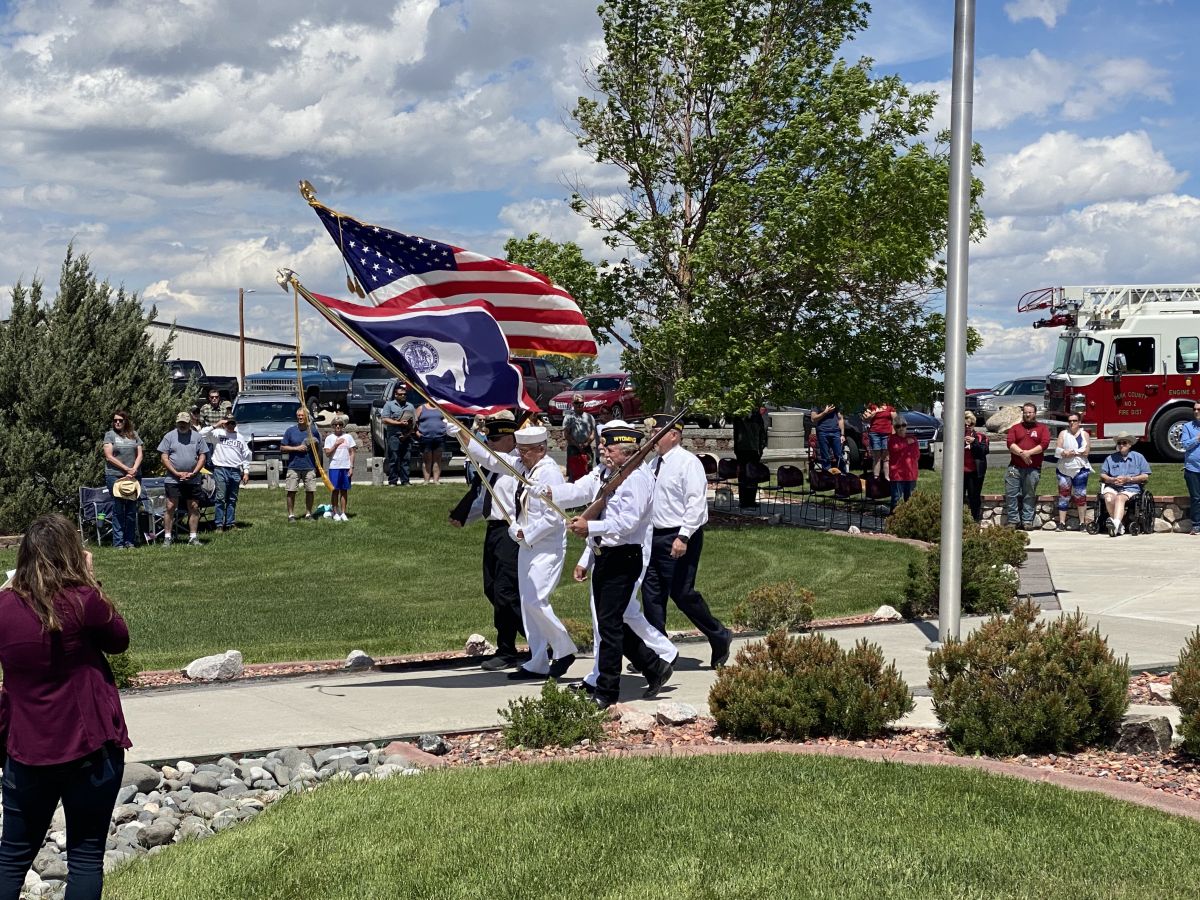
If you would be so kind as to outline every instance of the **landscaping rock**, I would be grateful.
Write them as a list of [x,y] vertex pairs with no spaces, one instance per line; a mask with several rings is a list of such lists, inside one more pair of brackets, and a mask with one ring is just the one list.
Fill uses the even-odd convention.
[[689,704],[673,701],[664,701],[657,704],[655,712],[655,718],[660,723],[668,725],[681,725],[693,722],[699,717],[698,709]]
[[160,819],[140,831],[138,835],[138,841],[143,847],[150,848],[169,843],[173,840],[177,827],[172,821]]
[[294,773],[300,765],[313,766],[313,758],[306,752],[295,747],[283,748],[278,753],[278,759]]
[[622,734],[643,734],[652,730],[657,721],[655,716],[640,710],[630,709],[621,714],[619,721],[619,729]]
[[488,656],[496,654],[496,648],[483,636],[477,633],[469,636],[464,647],[464,651],[467,656]]
[[426,752],[407,742],[396,741],[387,745],[384,749],[386,763],[403,766],[405,768],[438,768],[446,765],[445,760]]
[[225,809],[217,813],[213,818],[211,828],[217,832],[224,830],[240,821],[237,811],[232,809]]
[[189,761],[182,760],[177,762],[175,768],[180,774],[180,776],[185,776],[193,774],[196,770],[196,766]]
[[437,756],[442,756],[449,752],[450,746],[442,736],[434,734],[421,734],[416,742],[416,746],[422,751]]
[[126,803],[134,799],[138,792],[136,785],[123,785],[119,790],[116,799],[117,805]]
[[192,775],[189,783],[192,790],[196,792],[200,792],[217,793],[221,788],[220,778],[211,773],[198,771]]
[[313,756],[313,766],[319,770],[323,767],[330,761],[348,752],[348,747],[335,747],[322,750]]
[[374,666],[375,662],[373,658],[361,650],[352,650],[346,659],[343,665],[344,669],[354,670],[359,669],[368,669]]
[[68,870],[66,862],[60,859],[55,859],[42,870],[40,874],[43,880],[48,881],[52,879],[62,880],[67,878]]
[[878,608],[871,618],[882,621],[897,621],[902,620],[903,616],[893,607],[889,605],[883,605]]
[[184,674],[187,678],[197,681],[210,682],[236,679],[242,675],[244,667],[242,654],[236,650],[230,650],[225,653],[204,657],[193,661],[184,670]]
[[103,870],[105,874],[111,873],[114,869],[129,859],[131,855],[121,851],[115,850],[107,850],[104,855]]
[[1170,750],[1172,741],[1172,727],[1169,720],[1164,716],[1146,715],[1127,715],[1118,727],[1118,731],[1113,747],[1119,752],[1136,754],[1145,753],[1165,753]]
[[149,766],[142,763],[125,763],[122,778],[122,786],[134,786],[137,793],[148,793],[156,788],[160,782],[160,774]]
[[1149,690],[1151,694],[1161,699],[1168,701],[1172,701],[1172,688],[1170,684],[1162,684],[1151,682],[1149,685]]

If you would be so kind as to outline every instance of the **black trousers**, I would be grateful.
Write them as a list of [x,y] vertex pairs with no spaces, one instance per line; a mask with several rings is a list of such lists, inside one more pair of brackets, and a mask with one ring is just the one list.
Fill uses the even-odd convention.
[[0,842],[0,900],[16,900],[28,871],[43,843],[56,807],[61,798],[66,819],[68,868],[67,895],[72,900],[98,900],[102,892],[103,866],[108,830],[123,772],[124,750],[110,744],[84,758],[63,764],[40,766],[23,764],[10,757],[5,764],[3,779],[3,827]]
[[516,656],[516,638],[518,634],[524,635],[517,575],[518,544],[508,535],[508,524],[503,521],[488,521],[483,553],[483,583],[485,595],[493,607],[495,625],[497,632],[497,650],[500,655]]
[[974,521],[980,522],[982,518],[982,487],[984,482],[985,474],[978,474],[974,472],[964,472],[964,487],[967,504]]
[[618,700],[622,656],[626,656],[642,672],[656,671],[663,663],[632,631],[625,623],[623,618],[642,568],[642,553],[639,545],[623,545],[616,547],[606,547],[596,556],[593,571],[593,596],[600,640],[596,692],[599,697],[613,701]]
[[679,528],[655,528],[653,535],[649,565],[642,586],[643,610],[649,622],[665,635],[668,596],[688,618],[711,642],[726,637],[727,629],[712,613],[703,597],[695,588],[695,580],[703,545],[704,528],[699,529],[690,537],[686,553],[678,559],[671,558],[671,548]]

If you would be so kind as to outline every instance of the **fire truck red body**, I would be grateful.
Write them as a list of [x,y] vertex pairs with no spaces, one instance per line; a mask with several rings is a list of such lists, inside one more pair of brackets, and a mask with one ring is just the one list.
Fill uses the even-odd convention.
[[1065,427],[1068,412],[1079,412],[1097,450],[1112,446],[1115,436],[1123,431],[1150,443],[1166,460],[1182,460],[1181,427],[1193,417],[1192,402],[1200,396],[1200,285],[1108,285],[1045,288],[1022,295],[1017,311],[1047,310],[1048,316],[1033,327],[1062,327],[1053,370],[1047,377],[1045,420],[1054,427]]

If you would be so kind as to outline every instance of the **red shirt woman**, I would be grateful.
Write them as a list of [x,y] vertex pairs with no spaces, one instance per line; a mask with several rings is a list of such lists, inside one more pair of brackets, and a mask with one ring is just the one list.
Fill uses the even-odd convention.
[[129,645],[128,627],[98,585],[74,524],[54,513],[35,520],[26,531],[18,550],[16,572],[10,588],[0,591],[0,663],[5,674],[0,696],[0,746],[6,746],[3,831],[0,835],[0,897],[17,896],[29,868],[44,841],[55,808],[61,799],[66,817],[69,896],[82,898],[101,897],[103,860],[109,824],[123,772],[124,752],[130,745],[117,688],[104,654],[123,652]]

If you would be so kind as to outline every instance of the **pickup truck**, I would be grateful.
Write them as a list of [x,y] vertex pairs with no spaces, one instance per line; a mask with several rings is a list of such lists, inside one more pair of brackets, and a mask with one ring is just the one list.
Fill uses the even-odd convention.
[[[326,355],[306,355],[300,357],[305,402],[314,419],[322,408],[345,410],[347,406],[347,396],[350,384],[352,367],[341,367]],[[245,392],[271,392],[296,393],[296,356],[292,354],[278,354],[261,371],[247,376],[244,387]]]
[[174,391],[179,394],[183,394],[193,378],[199,390],[199,397],[203,400],[212,389],[218,390],[222,398],[232,401],[237,397],[239,390],[237,378],[232,376],[211,376],[207,374],[202,363],[197,360],[176,359],[167,362],[166,367],[171,378]]
[[570,383],[551,362],[541,358],[513,357],[509,361],[522,372],[525,390],[541,410],[553,416],[554,410],[551,406],[551,399],[556,395],[570,388]]

